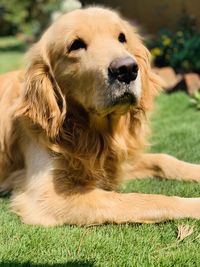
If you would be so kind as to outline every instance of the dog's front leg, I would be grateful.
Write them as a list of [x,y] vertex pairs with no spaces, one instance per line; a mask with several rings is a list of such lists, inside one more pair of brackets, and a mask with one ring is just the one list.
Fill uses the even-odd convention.
[[113,192],[104,191],[100,189],[89,189],[87,190],[84,188],[78,192],[67,195],[58,195],[52,188],[45,191],[43,195],[39,195],[37,191],[32,188],[23,193],[16,195],[13,199],[13,205],[14,211],[20,215],[25,223],[42,225],[46,226],[50,226],[66,224],[87,225],[109,223],[115,223],[119,224],[124,223],[153,223],[166,220],[186,218],[189,217],[199,219],[200,217],[200,198],[183,198],[171,196],[157,195],[153,195],[133,193],[126,194]]

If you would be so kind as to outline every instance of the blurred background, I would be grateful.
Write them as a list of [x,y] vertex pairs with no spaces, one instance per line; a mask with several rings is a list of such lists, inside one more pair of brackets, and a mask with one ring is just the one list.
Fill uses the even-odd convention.
[[[199,78],[200,70],[200,0],[161,0],[127,0],[123,3],[119,0],[55,0],[0,0],[0,58],[1,62],[0,67],[0,72],[14,69],[22,65],[22,55],[30,44],[37,40],[46,27],[57,17],[61,14],[83,6],[94,4],[111,7],[117,10],[132,23],[138,26],[141,33],[144,37],[145,42],[152,55],[152,60],[156,68],[155,70],[165,81],[164,88],[170,92],[179,88],[185,88],[192,96],[200,87],[200,82]],[[193,75],[187,75],[188,73]]]

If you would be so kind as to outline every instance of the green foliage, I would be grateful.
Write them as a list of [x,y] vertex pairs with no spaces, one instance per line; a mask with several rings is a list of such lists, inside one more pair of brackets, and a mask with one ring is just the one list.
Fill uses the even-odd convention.
[[186,73],[187,72],[195,72],[200,73],[200,32],[197,28],[195,22],[186,17],[184,23],[182,22],[177,32],[173,32],[167,29],[163,29],[159,32],[158,37],[149,41],[148,45],[153,56],[154,62],[156,66],[161,67],[170,65],[172,67],[178,72]]
[[[33,35],[38,36],[48,25],[50,21],[51,15],[52,12],[59,9],[60,7],[61,0],[8,0],[1,0],[0,5],[0,13],[3,19],[4,25],[9,25],[8,29],[9,29],[11,33],[17,33],[21,32],[27,35]],[[2,34],[8,34],[9,32],[5,33]],[[0,32],[1,34],[1,29]]]
[[200,109],[200,91],[197,91],[194,95],[194,96],[190,98],[190,100],[191,104],[197,108],[199,111]]

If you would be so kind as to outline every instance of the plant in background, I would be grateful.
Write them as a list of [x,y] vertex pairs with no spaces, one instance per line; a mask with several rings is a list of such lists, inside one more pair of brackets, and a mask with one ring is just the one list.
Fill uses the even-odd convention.
[[80,1],[78,0],[63,0],[61,5],[60,10],[57,10],[52,13],[52,19],[53,21],[58,18],[61,14],[70,12],[71,11],[75,9],[78,9],[82,7],[82,5]]
[[159,32],[158,37],[150,40],[147,44],[152,54],[154,60],[154,64],[159,67],[169,66],[173,67],[176,71],[181,73],[194,72],[200,73],[200,32],[197,28],[196,21],[193,17],[189,17],[188,15],[184,15],[180,23],[179,29],[177,32],[173,32],[167,29],[163,29]]
[[14,35],[20,33],[24,34],[25,36],[38,37],[41,33],[43,31],[47,28],[50,23],[52,18],[52,14],[66,12],[73,9],[82,7],[80,1],[76,0],[15,0],[0,0],[0,23],[5,26],[0,29],[0,36]]
[[1,0],[0,4],[0,8],[4,22],[4,24],[10,25],[9,26],[12,30],[12,34],[21,33],[31,36],[37,36],[48,26],[50,19],[50,14],[56,9],[58,9],[61,1],[53,0],[19,0],[21,1],[15,0],[9,1],[5,0]]
[[193,97],[190,98],[190,103],[199,110],[200,110],[200,90],[196,92]]

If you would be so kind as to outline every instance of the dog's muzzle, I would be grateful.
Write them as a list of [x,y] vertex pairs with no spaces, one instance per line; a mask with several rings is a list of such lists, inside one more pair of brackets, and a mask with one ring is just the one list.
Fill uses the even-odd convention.
[[137,102],[136,95],[134,92],[134,86],[131,82],[136,80],[138,75],[138,65],[136,61],[131,57],[126,57],[124,58],[117,58],[113,60],[110,64],[108,68],[108,75],[111,91],[110,93],[111,97],[111,104],[112,106],[119,105],[133,105]]
[[136,98],[134,94],[130,92],[124,92],[123,94],[119,96],[114,99],[113,100],[113,105],[121,105],[125,104],[128,105],[132,105],[136,103]]

